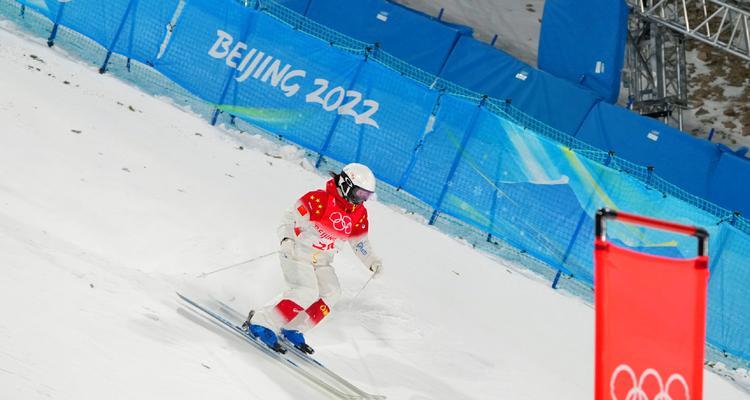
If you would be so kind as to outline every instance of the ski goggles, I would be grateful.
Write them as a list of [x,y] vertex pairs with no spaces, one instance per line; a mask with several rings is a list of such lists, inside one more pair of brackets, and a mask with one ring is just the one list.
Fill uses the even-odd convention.
[[349,176],[342,172],[341,174],[337,174],[331,173],[336,180],[344,198],[351,203],[357,205],[362,203],[370,198],[373,192],[367,190],[355,185]]
[[364,189],[357,186],[355,186],[352,191],[352,193],[350,196],[350,201],[354,204],[360,204],[368,200],[372,195],[374,193]]

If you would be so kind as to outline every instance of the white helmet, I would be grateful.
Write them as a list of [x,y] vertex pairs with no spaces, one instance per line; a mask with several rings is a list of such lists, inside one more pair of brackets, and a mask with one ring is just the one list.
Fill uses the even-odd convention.
[[360,204],[367,200],[375,192],[376,180],[374,175],[368,167],[362,164],[355,163],[351,163],[343,167],[342,172],[336,176],[336,184],[344,198],[352,204]]

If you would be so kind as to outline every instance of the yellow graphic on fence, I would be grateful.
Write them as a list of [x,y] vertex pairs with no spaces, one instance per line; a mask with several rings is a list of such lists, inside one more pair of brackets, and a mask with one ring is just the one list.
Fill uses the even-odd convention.
[[292,122],[296,120],[302,119],[302,115],[297,111],[286,109],[281,109],[254,107],[246,107],[230,105],[216,105],[216,108],[224,112],[237,116],[250,118],[255,121],[261,121],[272,124],[277,124],[283,122]]

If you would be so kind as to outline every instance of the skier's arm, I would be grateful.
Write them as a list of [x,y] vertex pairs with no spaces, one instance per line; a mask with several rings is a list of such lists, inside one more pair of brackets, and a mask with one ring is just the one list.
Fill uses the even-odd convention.
[[297,201],[292,209],[287,210],[282,217],[281,223],[277,230],[277,232],[280,242],[287,238],[294,239],[301,233],[301,231],[307,228],[310,222],[309,218],[310,214],[308,209],[301,201]]
[[321,191],[314,191],[306,194],[297,201],[292,208],[286,211],[282,218],[281,224],[278,228],[277,232],[279,240],[283,242],[287,238],[295,240],[303,231],[310,229],[314,215],[322,213],[322,208],[325,203],[325,192]]
[[295,223],[295,216],[296,210],[290,209],[285,211],[281,219],[281,223],[278,227],[277,232],[279,240],[282,241],[288,238],[294,239],[296,236],[294,231]]
[[367,234],[363,234],[362,236],[350,239],[349,243],[352,249],[362,263],[372,271],[376,273],[382,270],[382,260],[375,254],[373,250]]

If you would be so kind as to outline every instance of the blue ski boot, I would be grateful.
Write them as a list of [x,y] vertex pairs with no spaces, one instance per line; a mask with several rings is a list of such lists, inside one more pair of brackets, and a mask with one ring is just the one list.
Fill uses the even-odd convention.
[[310,346],[305,343],[304,337],[302,333],[296,330],[290,330],[282,328],[281,333],[285,339],[292,343],[296,348],[305,353],[309,354],[313,354],[314,350]]
[[274,351],[284,354],[286,351],[278,341],[276,334],[270,329],[263,326],[251,323],[251,320],[254,315],[255,310],[251,310],[246,321],[242,325],[240,329],[258,339]]

